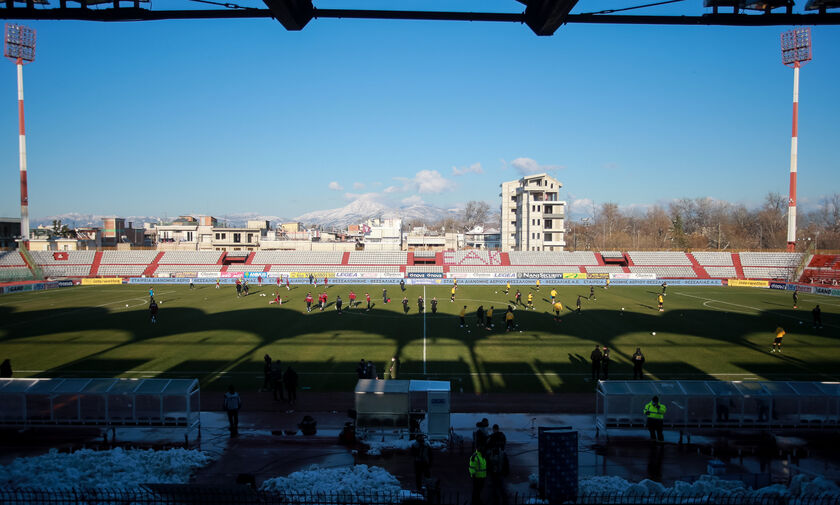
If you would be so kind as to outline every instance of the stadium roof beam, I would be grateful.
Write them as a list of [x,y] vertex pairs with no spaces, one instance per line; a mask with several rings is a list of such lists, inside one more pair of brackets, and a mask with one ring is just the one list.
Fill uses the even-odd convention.
[[539,36],[552,36],[560,26],[565,23],[571,10],[577,4],[577,0],[529,0],[525,12],[525,20],[529,27]]
[[[0,19],[29,20],[74,20],[110,22],[115,21],[147,21],[181,19],[224,19],[277,18],[277,14],[268,9],[255,9],[160,10],[132,7],[90,9],[83,7],[37,8],[33,7],[8,7],[10,2],[5,2],[6,7],[0,7]],[[568,14],[561,22],[568,23],[657,25],[711,25],[734,26],[813,25],[840,25],[840,13],[820,13],[810,14],[792,14],[780,13],[758,14],[708,14],[697,16],[659,15],[577,14]],[[454,21],[491,21],[525,23],[525,13],[491,13],[337,9],[313,9],[312,18],[388,19]]]
[[262,0],[276,18],[288,31],[300,31],[312,19],[314,11],[314,7],[311,0]]

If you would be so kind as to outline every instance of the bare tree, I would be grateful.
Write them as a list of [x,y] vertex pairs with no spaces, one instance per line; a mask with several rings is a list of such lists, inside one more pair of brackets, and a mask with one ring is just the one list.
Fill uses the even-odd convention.
[[483,225],[486,221],[490,213],[490,205],[483,201],[469,201],[464,209],[463,224],[464,232],[472,229],[478,225]]

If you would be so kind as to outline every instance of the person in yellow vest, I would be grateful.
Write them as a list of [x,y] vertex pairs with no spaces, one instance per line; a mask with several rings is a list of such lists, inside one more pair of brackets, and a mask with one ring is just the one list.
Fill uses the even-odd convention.
[[659,312],[664,312],[663,306],[664,300],[663,295],[661,294],[659,294],[657,300],[658,304],[658,308]]
[[494,307],[492,305],[485,313],[485,329],[487,330],[491,330],[493,326],[492,318],[493,314]]
[[510,289],[510,283],[508,280],[506,283],[506,287],[504,293],[505,294],[507,295],[509,293]]
[[554,318],[557,323],[561,322],[561,318],[560,318],[563,308],[562,303],[558,300],[553,304],[553,308],[555,313],[555,317]]
[[773,343],[771,347],[771,352],[776,352],[777,350],[780,354],[782,351],[782,340],[786,333],[784,329],[780,326],[777,326],[775,333],[775,337]]
[[540,279],[537,279],[536,282],[536,290],[539,291],[541,283]]
[[663,428],[664,416],[666,412],[666,407],[659,403],[659,399],[658,396],[654,396],[650,402],[645,405],[644,410],[644,414],[646,418],[646,424],[649,431],[651,440],[657,440],[664,443]]
[[604,288],[607,289],[608,289],[610,284],[610,280],[608,276],[605,280],[605,284]]
[[550,292],[551,303],[554,304],[557,293],[556,289],[552,289]]
[[470,457],[469,462],[469,472],[472,483],[472,505],[481,505],[481,495],[487,475],[487,462],[483,453],[485,449],[481,446],[477,446],[474,452]]
[[507,311],[505,315],[506,327],[506,331],[509,332],[513,330],[514,324],[514,316],[513,312],[512,307],[509,306]]
[[529,308],[533,309],[533,293],[529,293],[527,298],[528,306],[527,308]]

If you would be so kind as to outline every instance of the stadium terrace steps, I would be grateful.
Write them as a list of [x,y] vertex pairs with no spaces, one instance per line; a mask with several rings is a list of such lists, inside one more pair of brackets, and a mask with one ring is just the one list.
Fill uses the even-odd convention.
[[694,270],[695,274],[698,278],[709,278],[709,276],[705,269],[701,266],[697,259],[691,254],[687,254],[688,259],[692,262],[692,269]]
[[250,252],[247,257],[244,263],[244,264],[249,265],[251,264],[254,258],[256,253],[254,252]]
[[736,253],[732,253],[732,261],[735,268],[735,275],[737,279],[744,279],[744,272],[743,267],[740,260],[740,255]]
[[149,277],[153,277],[156,270],[161,259],[164,257],[165,253],[162,251],[159,252],[148,266],[148,267],[144,269],[142,275]]
[[99,268],[102,261],[103,253],[102,251],[97,251],[95,255],[89,271],[89,276],[94,276],[98,275]]
[[350,252],[344,252],[342,256],[341,263],[343,265],[347,265],[349,264]]

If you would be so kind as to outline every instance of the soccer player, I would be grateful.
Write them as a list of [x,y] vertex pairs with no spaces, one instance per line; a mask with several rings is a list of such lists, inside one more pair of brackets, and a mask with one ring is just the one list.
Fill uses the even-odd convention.
[[351,290],[348,296],[349,300],[349,307],[347,308],[353,308],[356,299],[356,295],[354,291],[352,290]]
[[194,282],[193,278],[190,278],[189,281],[189,289],[194,289]]
[[409,312],[408,301],[407,297],[405,295],[401,302],[403,306],[404,313],[406,314]]
[[149,306],[150,321],[154,324],[157,322],[158,306],[154,300],[155,299],[152,299]]
[[453,289],[457,290],[457,278],[456,278],[454,279],[453,280]]
[[307,312],[311,312],[311,305],[313,301],[313,297],[311,293],[312,292],[307,292],[305,299],[307,310]]
[[282,303],[282,299],[280,298],[279,291],[275,291],[273,300],[270,301],[269,304],[276,304],[281,305]]
[[287,291],[290,290],[290,276],[286,276],[285,283]]
[[241,296],[242,286],[240,281],[238,277],[235,282],[237,297],[239,297]]
[[455,300],[455,296],[456,288],[457,287],[453,286],[450,291],[451,295],[450,298],[450,302],[454,302]]
[[595,300],[594,287],[594,285],[590,285],[590,292],[589,299],[591,300]]
[[777,326],[775,333],[775,337],[770,351],[774,353],[778,350],[780,354],[782,351],[782,340],[786,333],[784,329],[780,326]]
[[534,309],[533,304],[533,293],[529,293],[527,299],[528,304],[527,305],[528,308]]
[[467,307],[466,304],[460,312],[460,326],[461,328],[465,327],[465,316]]
[[666,296],[666,294],[667,282],[663,282],[661,286],[662,288],[661,296]]
[[550,303],[553,304],[557,295],[557,293],[556,289],[552,288],[552,289],[550,292],[550,299],[551,299]]
[[486,312],[485,317],[486,322],[485,324],[485,328],[490,331],[493,326],[492,318],[493,314],[493,310],[494,308],[492,305]]
[[309,283],[314,286],[315,284],[315,280],[314,275],[310,273],[309,276]]
[[507,311],[505,315],[506,327],[506,331],[509,332],[513,330],[514,323],[514,319],[513,308],[509,306]]
[[322,292],[319,296],[320,311],[323,311],[326,305],[327,299],[327,297],[326,292]]
[[155,289],[151,288],[149,290],[150,303],[154,301],[154,290]]
[[537,279],[535,285],[536,283],[536,290],[539,291],[540,289],[541,282],[540,279]]
[[796,309],[798,308],[798,293],[797,291],[793,291],[793,308]]
[[581,312],[581,296],[579,295],[577,296],[576,305],[576,311],[579,315]]
[[247,296],[249,293],[249,286],[247,280],[243,282],[243,290],[244,296]]
[[260,275],[258,275],[258,287],[262,287],[262,276]]
[[388,303],[387,290],[385,289],[383,289],[382,298],[383,296],[383,303],[386,304]]
[[221,279],[217,278],[216,285],[216,289],[220,289],[220,280]]
[[553,304],[553,308],[555,313],[555,317],[554,318],[555,322],[561,322],[561,313],[563,309],[562,303],[558,300]]
[[280,276],[278,276],[276,280],[277,287],[278,291],[281,285],[281,281],[282,275]]
[[366,302],[367,304],[367,309],[365,310],[369,311],[371,307],[371,299],[370,294],[366,292],[365,295]]
[[435,314],[436,314],[437,310],[437,302],[438,304],[436,297],[433,297],[431,304],[432,313]]
[[519,289],[517,289],[515,296],[515,301],[516,305],[518,305],[522,303],[521,298],[521,293]]
[[326,290],[328,287],[328,279],[326,276],[324,279],[324,286]]
[[819,305],[816,305],[814,309],[813,308],[812,313],[814,328],[821,328],[823,327],[821,319],[821,310]]
[[424,311],[424,300],[421,294],[418,298],[417,304],[418,306],[418,311],[419,313],[423,313]]
[[484,305],[480,305],[477,310],[476,313],[476,326],[479,326],[483,325],[484,321],[484,316],[485,312],[483,306]]
[[608,276],[605,280],[605,284],[604,289],[608,289],[610,284],[610,280]]
[[342,313],[342,305],[343,303],[341,298],[338,294],[336,300],[335,304],[336,308],[340,316]]
[[659,312],[664,312],[663,306],[664,302],[664,295],[660,293],[657,298],[658,308]]
[[508,281],[507,280],[504,294],[508,294],[510,290],[510,282]]
[[399,285],[402,292],[406,291],[405,290],[405,284],[404,279],[400,279]]

